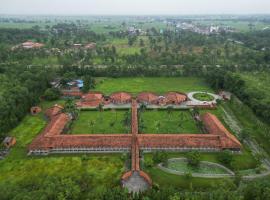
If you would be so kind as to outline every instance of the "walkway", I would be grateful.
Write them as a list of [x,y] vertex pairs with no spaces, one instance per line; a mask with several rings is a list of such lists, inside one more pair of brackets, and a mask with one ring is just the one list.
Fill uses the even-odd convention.
[[187,94],[188,97],[193,105],[200,105],[205,104],[205,102],[208,104],[216,104],[216,101],[219,99],[223,99],[220,96],[212,93],[207,92],[207,94],[213,97],[215,99],[211,101],[202,101],[198,100],[193,97],[196,94],[201,94],[206,92],[197,91],[193,91],[195,92],[191,92]]
[[[127,188],[129,192],[137,193],[143,191],[144,191],[149,188],[150,185],[145,178],[141,175],[140,166],[139,148],[138,139],[138,125],[137,108],[137,104],[136,100],[132,100],[132,123],[131,127],[132,131],[132,143],[131,156],[132,164],[131,169],[132,169],[131,173],[128,177],[127,179],[123,180],[123,187]],[[130,172],[125,173],[129,174]],[[148,179],[148,174],[147,177]]]

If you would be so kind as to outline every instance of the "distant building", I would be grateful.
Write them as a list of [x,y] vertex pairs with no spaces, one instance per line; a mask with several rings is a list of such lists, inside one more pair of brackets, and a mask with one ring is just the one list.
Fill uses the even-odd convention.
[[95,49],[96,47],[96,43],[92,43],[94,42],[87,44],[83,47],[86,49]]
[[71,81],[66,84],[70,87],[78,87],[80,90],[82,88],[84,84],[83,82],[84,81],[79,79],[77,80]]
[[28,41],[21,44],[21,46],[22,48],[27,49],[40,48],[44,46],[45,45],[41,43],[31,42],[33,41]]
[[15,137],[6,137],[3,141],[4,146],[7,148],[9,148],[15,145],[16,144],[16,140]]

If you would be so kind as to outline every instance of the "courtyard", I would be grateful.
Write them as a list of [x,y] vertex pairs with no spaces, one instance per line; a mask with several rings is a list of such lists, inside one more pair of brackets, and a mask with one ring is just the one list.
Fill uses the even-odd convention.
[[[130,123],[129,125],[128,121],[130,118],[130,112],[127,110],[115,110],[93,111],[83,111],[83,110],[79,112],[79,114],[78,119],[74,120],[71,125],[71,129],[70,129],[69,133],[76,134],[111,134],[130,133]],[[127,122],[125,124],[125,120],[126,118]]]
[[175,134],[188,133],[197,134],[202,132],[196,123],[196,122],[192,117],[190,111],[186,110],[187,111],[179,110],[161,110],[155,109],[153,110],[146,110],[142,112],[140,112],[140,116],[139,127],[142,126],[142,130],[141,128],[142,133],[166,133]]

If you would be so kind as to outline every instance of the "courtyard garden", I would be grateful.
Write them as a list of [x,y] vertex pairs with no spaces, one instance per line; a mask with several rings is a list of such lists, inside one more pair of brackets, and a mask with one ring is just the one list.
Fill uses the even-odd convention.
[[214,97],[205,92],[201,93],[195,93],[193,96],[194,98],[200,101],[213,101],[214,99]]
[[190,112],[188,111],[176,110],[160,110],[154,109],[156,110],[146,110],[142,112],[140,112],[140,115],[139,126],[142,133],[176,133],[174,134],[181,133],[201,133],[201,132],[195,121],[192,117]]
[[79,114],[78,118],[72,122],[70,132],[72,134],[96,134],[100,133],[104,134],[125,133],[129,133],[130,131],[130,118],[131,116],[129,111],[127,110],[120,110],[122,111],[116,110],[106,110],[102,111],[80,111]]

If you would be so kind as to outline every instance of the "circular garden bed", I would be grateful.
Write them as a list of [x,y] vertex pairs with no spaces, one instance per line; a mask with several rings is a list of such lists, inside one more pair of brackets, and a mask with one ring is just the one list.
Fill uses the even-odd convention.
[[195,100],[204,101],[213,101],[215,99],[214,96],[211,95],[207,93],[195,93],[193,96],[193,98],[197,99]]

